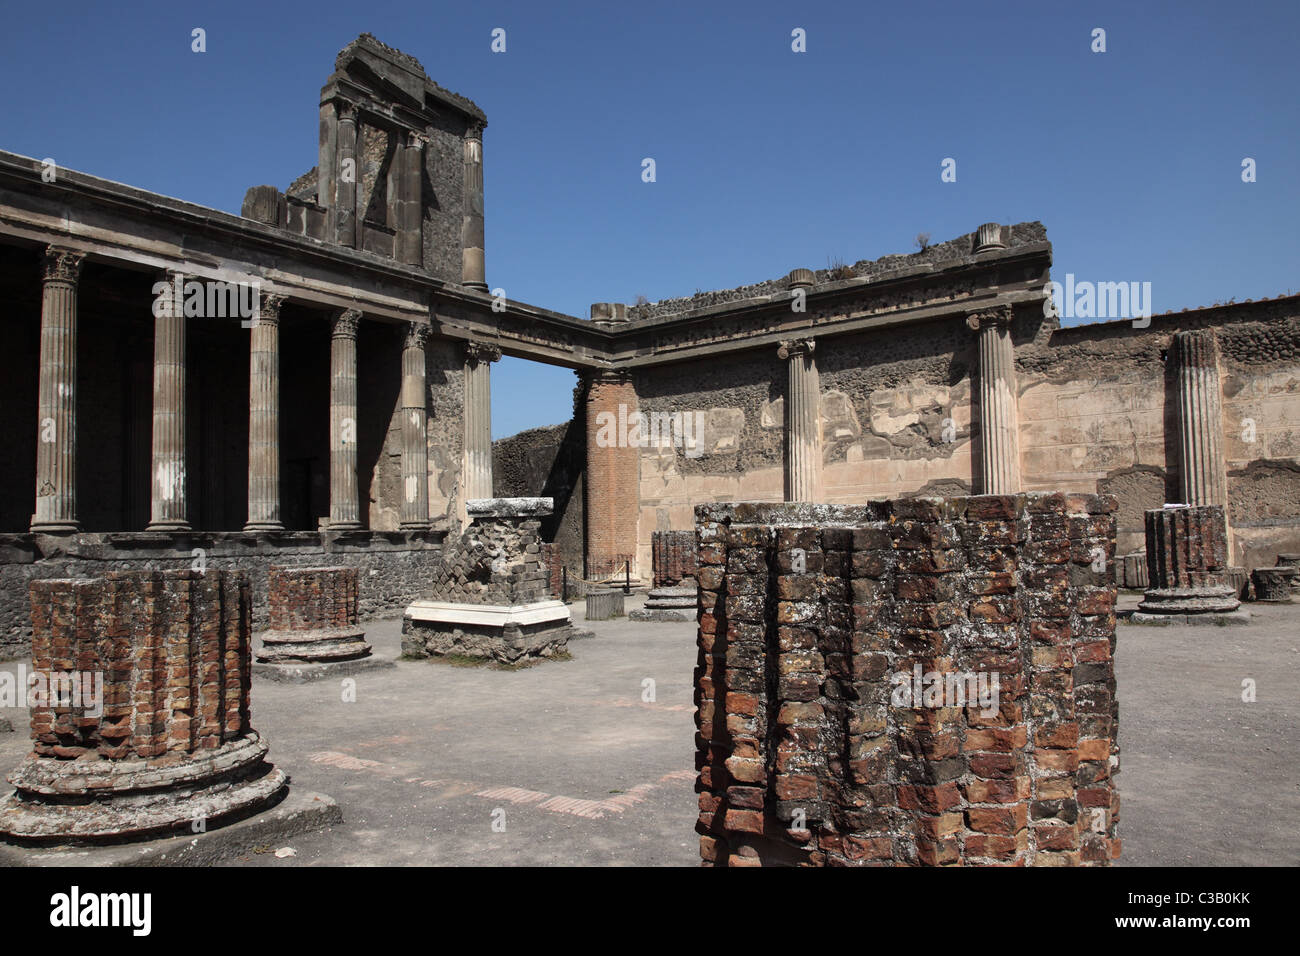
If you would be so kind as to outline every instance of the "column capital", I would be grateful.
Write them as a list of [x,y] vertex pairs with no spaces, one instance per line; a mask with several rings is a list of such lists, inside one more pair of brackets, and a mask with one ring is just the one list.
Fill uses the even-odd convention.
[[481,140],[486,123],[478,120],[471,120],[468,124],[463,138],[466,140]]
[[258,323],[278,324],[281,306],[287,297],[283,294],[267,293],[259,293],[259,304]]
[[815,338],[806,338],[781,341],[778,351],[778,357],[782,359],[789,359],[806,354],[811,356],[815,351]]
[[341,99],[336,99],[334,103],[339,122],[346,122],[357,123],[359,110],[357,104],[347,100]]
[[471,364],[488,364],[498,361],[503,356],[500,348],[482,343],[470,341],[465,343],[465,357],[467,362]]
[[424,349],[431,332],[431,327],[428,323],[413,322],[407,322],[404,348],[411,349],[411,348]]
[[1001,304],[982,309],[969,312],[966,317],[966,326],[973,331],[978,331],[984,328],[999,326],[1009,326],[1012,319],[1012,307],[1008,304]]
[[348,309],[340,312],[332,319],[331,338],[356,338],[359,323],[362,317],[362,313],[354,309]]
[[599,384],[622,385],[630,381],[632,376],[629,370],[617,368],[602,368],[587,370],[581,373],[588,385]]
[[86,256],[85,252],[55,245],[51,245],[46,247],[43,263],[43,281],[55,281],[73,283],[77,282]]
[[421,150],[431,141],[431,137],[425,133],[417,130],[413,130],[408,133],[407,142],[408,147]]

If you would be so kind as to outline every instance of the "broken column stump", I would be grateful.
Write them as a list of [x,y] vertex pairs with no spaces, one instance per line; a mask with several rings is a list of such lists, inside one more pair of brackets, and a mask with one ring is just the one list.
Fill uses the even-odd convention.
[[644,606],[628,615],[631,620],[641,622],[680,622],[695,621],[697,612],[696,551],[695,531],[658,531],[652,533],[652,552],[654,588],[649,592]]
[[268,629],[262,633],[254,674],[279,680],[303,681],[352,672],[370,667],[391,665],[391,661],[373,657],[371,645],[365,640],[365,629],[359,625],[359,574],[357,568],[340,566],[320,567],[271,566],[268,577]]
[[568,640],[575,635],[568,606],[550,596],[546,569],[541,559],[540,518],[551,513],[554,499],[546,498],[469,499],[466,509],[471,522],[459,540],[448,549],[447,559],[437,572],[428,597],[412,602],[403,616],[402,651],[408,657],[460,656],[513,665],[532,658],[548,658],[564,651]]
[[1267,603],[1292,603],[1292,583],[1297,575],[1297,569],[1290,567],[1276,567],[1272,568],[1257,568],[1252,573],[1256,601]]
[[696,693],[700,854],[706,865],[1105,865],[1120,853],[1116,684],[1112,665],[1115,646],[1114,497],[1020,493],[1006,496],[902,499],[859,506],[734,504],[698,506],[700,607]]
[[33,672],[71,677],[72,693],[48,694],[31,707],[32,752],[8,778],[17,790],[0,805],[0,835],[12,842],[31,844],[88,844],[146,838],[192,828],[200,820],[205,830],[270,808],[288,792],[286,775],[266,761],[268,745],[250,725],[251,601],[249,584],[244,571],[208,570],[117,572],[102,578],[32,581]]
[[1226,520],[1223,506],[1179,506],[1145,511],[1146,550],[1149,582],[1142,601],[1129,620],[1141,624],[1243,624],[1249,622],[1249,613],[1241,608],[1238,591],[1229,574]]

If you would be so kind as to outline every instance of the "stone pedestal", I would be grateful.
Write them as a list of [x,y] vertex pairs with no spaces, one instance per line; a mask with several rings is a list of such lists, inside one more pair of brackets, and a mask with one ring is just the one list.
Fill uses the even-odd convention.
[[100,843],[157,836],[184,830],[198,833],[267,808],[286,795],[287,777],[266,761],[267,744],[249,725],[251,598],[244,571],[121,571],[102,578],[32,581],[33,670],[46,675],[49,692],[30,707],[33,751],[8,778],[17,789],[0,807],[0,835],[12,842],[35,844]]
[[1267,603],[1292,603],[1292,585],[1297,576],[1297,570],[1289,567],[1257,568],[1252,573],[1256,601]]
[[305,567],[271,566],[268,577],[269,629],[263,632],[254,672],[262,676],[285,680],[305,680],[355,671],[359,666],[392,663],[372,658],[372,649],[358,623],[359,595],[359,574],[355,567]]
[[445,562],[437,572],[427,597],[409,604],[402,622],[402,653],[408,657],[458,656],[514,665],[531,658],[548,658],[563,650],[574,633],[567,605],[550,597],[546,570],[541,560],[540,518],[552,512],[553,498],[518,498],[510,499],[473,499],[466,502],[470,525],[456,543],[449,545]]
[[1149,586],[1139,607],[1130,619],[1135,623],[1157,624],[1186,623],[1230,624],[1248,622],[1249,614],[1242,609],[1229,575],[1227,537],[1224,510],[1221,506],[1179,506],[1146,511],[1145,518]]
[[694,622],[697,617],[698,588],[693,578],[688,578],[679,585],[651,589],[644,606],[628,615],[630,620],[641,622]]

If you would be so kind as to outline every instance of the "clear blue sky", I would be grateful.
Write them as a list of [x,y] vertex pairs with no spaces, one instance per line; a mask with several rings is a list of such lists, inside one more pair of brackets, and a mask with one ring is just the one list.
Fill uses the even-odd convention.
[[[754,282],[803,268],[911,251],[920,230],[940,242],[990,221],[1042,220],[1055,247],[1053,276],[1152,282],[1155,312],[1300,290],[1300,99],[1297,92],[1299,3],[840,2],[464,3],[10,3],[0,18],[0,70],[6,86],[0,147],[237,214],[246,187],[269,182],[282,188],[316,163],[318,93],[339,50],[363,30],[419,58],[432,78],[484,108],[488,280],[513,298],[586,318],[591,301],[653,299]],[[506,359],[494,368],[493,431],[498,436],[568,418],[573,374]],[[207,53],[189,50],[193,27],[207,30]],[[957,159],[957,183],[940,182],[940,163]],[[1242,158],[1257,160],[1257,183],[1241,182]],[[807,53],[791,52],[791,30],[806,30]],[[491,53],[491,31],[506,29],[506,53]],[[656,159],[657,183],[640,180],[644,157]],[[1090,52],[1096,27],[1106,29],[1106,53]]]

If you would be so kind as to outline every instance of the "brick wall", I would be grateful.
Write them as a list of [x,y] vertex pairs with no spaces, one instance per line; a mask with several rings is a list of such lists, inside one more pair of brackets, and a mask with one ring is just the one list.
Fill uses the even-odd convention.
[[[1117,718],[1114,676],[1114,499],[1104,496],[1027,495],[905,499],[858,506],[794,505],[714,505],[697,508],[700,607],[696,683],[701,854],[707,865],[1103,864],[1118,855]],[[956,677],[973,679],[974,700],[958,698]]]

